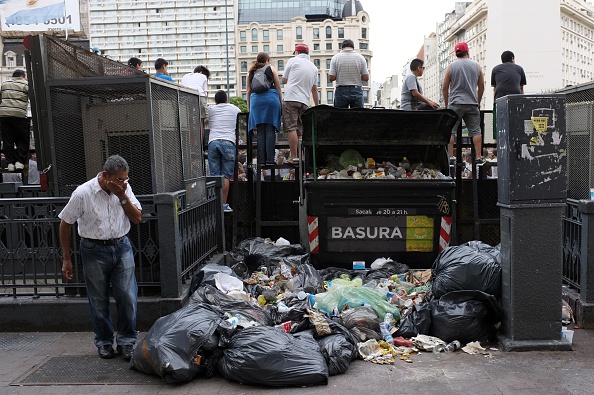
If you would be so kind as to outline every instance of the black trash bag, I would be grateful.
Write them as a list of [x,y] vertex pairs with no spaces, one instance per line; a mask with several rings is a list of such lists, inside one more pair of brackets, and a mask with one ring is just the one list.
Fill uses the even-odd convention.
[[439,298],[449,292],[463,290],[476,290],[481,291],[499,298],[501,294],[501,267],[494,257],[489,253],[479,251],[473,247],[465,246],[456,246],[447,248],[438,255],[432,267],[432,293],[435,298]]
[[447,342],[457,340],[464,344],[475,341],[494,341],[497,330],[496,325],[501,321],[503,313],[495,297],[480,291],[454,291],[430,302],[431,314],[431,327],[430,334]]
[[[199,303],[194,303],[185,306],[173,313],[158,319],[151,328],[141,343],[135,349],[130,364],[131,368],[141,372],[160,376],[167,383],[179,383],[188,382],[200,374],[205,375],[209,374],[208,357],[218,346],[219,341],[217,331],[218,326],[224,316],[223,312],[215,306]],[[196,364],[191,361],[197,356],[201,356],[201,364]]]
[[266,243],[264,238],[257,237],[242,240],[228,255],[234,262],[243,262],[248,266],[250,273],[262,266],[268,266],[269,261],[278,261],[282,258],[292,256],[299,256],[299,258],[289,258],[290,264],[300,264],[302,259],[307,259],[307,253],[300,244],[296,244],[281,246],[276,246],[270,243]]
[[306,263],[296,267],[299,276],[301,280],[300,287],[304,292],[316,295],[318,293],[323,292],[323,281],[317,269],[315,269],[310,263]]
[[189,295],[192,295],[201,285],[206,284],[216,286],[215,281],[214,275],[218,273],[223,273],[240,279],[242,278],[235,273],[232,268],[226,266],[213,263],[208,263],[199,267],[196,272],[193,276],[189,290]]
[[324,337],[318,340],[318,343],[320,350],[326,361],[328,368],[329,375],[332,376],[345,373],[349,368],[353,351],[357,348],[347,340],[343,334],[333,334]]
[[237,332],[232,339],[230,347],[224,350],[224,355],[217,365],[217,370],[225,379],[251,385],[277,387],[290,386],[309,386],[328,383],[328,367],[316,341],[313,337],[302,334],[295,336],[270,327],[250,327]]
[[380,280],[385,279],[394,275],[402,274],[407,272],[411,269],[405,264],[392,261],[388,261],[379,269],[369,270],[364,277],[363,282],[365,284],[373,280]]
[[481,241],[475,240],[461,244],[465,246],[468,246],[475,249],[480,252],[484,252],[493,255],[497,263],[501,264],[500,257],[500,243],[496,246],[492,246]]
[[365,341],[371,339],[381,340],[383,338],[380,333],[380,319],[375,311],[369,306],[359,306],[361,307],[350,308],[341,313],[341,319],[344,326],[345,327],[350,330],[358,341]]
[[239,314],[258,323],[259,324],[269,326],[274,324],[271,318],[260,306],[251,303],[247,301],[238,299],[225,294],[213,286],[206,284],[197,289],[190,297],[190,303],[205,303],[219,307],[223,311],[232,315]]
[[412,312],[402,319],[399,328],[393,335],[393,337],[401,336],[405,338],[409,338],[414,337],[420,334],[423,335],[427,335],[430,333],[431,325],[431,307],[429,302],[423,302],[417,305],[414,305]]
[[321,277],[323,281],[330,281],[336,278],[343,276],[347,276],[349,279],[360,278],[364,279],[368,271],[369,270],[355,270],[336,267],[327,267],[329,268],[320,269],[318,272]]

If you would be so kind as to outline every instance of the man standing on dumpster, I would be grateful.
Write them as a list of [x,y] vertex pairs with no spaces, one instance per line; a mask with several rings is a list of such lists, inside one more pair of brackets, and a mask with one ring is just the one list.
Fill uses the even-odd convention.
[[365,58],[361,54],[354,52],[354,44],[352,40],[346,38],[341,45],[341,51],[333,56],[330,63],[329,78],[330,81],[336,81],[334,104],[334,108],[364,108],[364,100],[362,86],[362,81],[368,82],[369,78],[369,74]]
[[285,93],[283,97],[282,115],[284,127],[287,132],[291,158],[290,160],[292,164],[298,164],[298,144],[303,132],[303,126],[301,120],[302,113],[309,108],[310,100],[310,96],[313,97],[314,106],[319,103],[317,85],[317,68],[311,61],[309,55],[309,47],[304,43],[296,44],[294,53],[296,56],[288,61],[282,77],[282,83],[285,84]]
[[70,251],[71,225],[77,222],[80,239],[80,254],[95,337],[94,341],[101,359],[109,359],[115,356],[113,345],[114,328],[110,312],[110,285],[117,309],[117,350],[128,362],[131,358],[137,337],[136,325],[137,303],[137,285],[135,277],[135,263],[131,244],[127,236],[131,226],[130,221],[136,224],[140,223],[142,215],[141,206],[128,183],[129,168],[125,159],[118,155],[113,155],[106,160],[102,171],[94,178],[76,188],[69,201],[60,214],[60,240],[63,253],[62,273],[67,280],[73,279],[73,267]]
[[480,105],[484,90],[484,77],[482,69],[478,63],[469,58],[469,49],[467,43],[461,42],[455,45],[455,52],[457,59],[448,66],[445,73],[442,90],[445,107],[451,109],[456,112],[459,118],[453,129],[450,144],[450,157],[453,153],[454,135],[462,118],[468,129],[469,135],[472,139],[477,162],[482,162],[482,141],[480,125]]

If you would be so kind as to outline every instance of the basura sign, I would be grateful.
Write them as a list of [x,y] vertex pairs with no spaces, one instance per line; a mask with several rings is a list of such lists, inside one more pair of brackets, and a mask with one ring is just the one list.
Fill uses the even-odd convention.
[[364,252],[368,251],[385,252],[398,252],[402,251],[413,252],[431,252],[434,248],[434,240],[435,222],[433,218],[419,215],[409,215],[393,217],[363,216],[351,217],[327,217],[327,251],[332,252]]

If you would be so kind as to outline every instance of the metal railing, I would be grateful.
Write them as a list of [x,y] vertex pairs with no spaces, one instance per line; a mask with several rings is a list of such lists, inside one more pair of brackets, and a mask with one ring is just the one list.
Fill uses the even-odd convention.
[[571,199],[567,199],[565,211],[563,219],[563,270],[562,275],[563,279],[563,283],[580,292],[581,257],[582,217],[579,208],[579,201]]
[[[197,266],[214,254],[223,250],[222,217],[220,201],[220,189],[215,182],[207,182],[205,198],[193,205],[186,204],[186,191],[180,191],[170,194],[137,196],[143,208],[143,218],[141,223],[132,226],[128,236],[133,247],[139,296],[179,297],[182,293],[182,286],[193,274]],[[76,226],[72,226],[71,251],[74,268],[74,277],[69,282],[62,277],[62,251],[59,238],[59,214],[68,201],[68,197],[35,197],[29,198],[0,199],[0,294],[5,297],[29,296],[36,298],[51,296],[85,296],[85,285],[79,251],[79,241]]]

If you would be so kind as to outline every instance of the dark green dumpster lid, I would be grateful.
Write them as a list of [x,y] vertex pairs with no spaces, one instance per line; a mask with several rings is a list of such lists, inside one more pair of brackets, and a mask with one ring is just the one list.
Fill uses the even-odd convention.
[[385,109],[338,109],[325,105],[319,105],[306,110],[302,115],[303,126],[304,130],[302,140],[304,144],[327,145],[352,145],[356,144],[367,145],[378,145],[382,144],[397,145],[445,145],[449,143],[452,129],[456,123],[457,117],[455,112],[447,109],[430,111],[408,111]]

